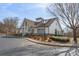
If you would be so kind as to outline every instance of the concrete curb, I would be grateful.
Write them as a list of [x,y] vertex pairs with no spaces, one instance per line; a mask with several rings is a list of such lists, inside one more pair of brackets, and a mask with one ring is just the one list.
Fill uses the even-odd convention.
[[[55,44],[48,42],[42,42],[34,40],[30,38],[25,38],[31,42],[43,45],[53,46],[64,47],[76,47],[75,45],[69,44]],[[79,47],[78,45],[77,48],[78,47]]]

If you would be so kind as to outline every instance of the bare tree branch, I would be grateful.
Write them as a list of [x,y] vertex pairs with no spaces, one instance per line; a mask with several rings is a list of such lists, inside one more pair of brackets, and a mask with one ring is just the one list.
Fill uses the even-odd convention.
[[[79,27],[79,4],[77,3],[56,3],[54,4],[50,4],[52,5],[48,7],[48,9],[52,15],[53,15],[59,19],[63,20],[62,21],[65,25],[67,27],[73,30],[73,34],[74,42],[77,43],[76,36],[76,31]],[[54,6],[54,7],[53,8],[53,6]]]

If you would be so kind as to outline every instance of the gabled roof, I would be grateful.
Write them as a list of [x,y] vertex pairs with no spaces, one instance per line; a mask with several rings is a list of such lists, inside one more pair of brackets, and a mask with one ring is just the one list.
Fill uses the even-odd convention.
[[44,23],[43,21],[37,22],[36,21],[36,26],[34,27],[45,27],[43,26],[48,27],[57,19],[55,18],[50,18],[52,19],[47,19],[47,22]]
[[44,23],[43,21],[38,22],[30,20],[31,19],[27,19],[25,18],[21,26],[21,28],[24,24],[25,23],[27,22],[31,24],[29,25],[32,25],[34,27],[45,27],[43,26],[48,27],[53,23],[53,22],[57,20],[56,18],[46,19],[44,19],[48,21]]
[[[58,18],[54,18],[46,19],[44,20],[48,20],[44,23],[43,21],[39,21],[39,22],[28,19],[25,18],[21,27],[25,24],[23,23],[27,23],[26,22],[34,28],[43,27],[48,27],[55,21],[57,21],[59,25],[59,26],[61,29],[62,30],[61,26],[60,25],[58,20],[56,19]],[[40,17],[40,19],[41,19],[41,18]]]
[[25,22],[27,25],[27,23],[29,24],[26,26],[30,27],[28,25],[29,25],[33,28],[45,27],[43,26],[48,27],[53,23],[55,22],[53,21],[57,21],[62,32],[63,32],[63,31],[60,24],[58,19],[56,18],[46,19],[44,20],[48,20],[44,23],[43,21],[36,22],[38,21],[33,21],[29,19],[27,19],[25,18],[20,28],[21,29],[23,29],[22,25],[23,27]]
[[24,23],[28,23],[33,26],[35,25],[33,25],[34,21],[30,20],[31,19],[24,18],[24,20],[20,28],[22,28],[23,25],[24,27]]

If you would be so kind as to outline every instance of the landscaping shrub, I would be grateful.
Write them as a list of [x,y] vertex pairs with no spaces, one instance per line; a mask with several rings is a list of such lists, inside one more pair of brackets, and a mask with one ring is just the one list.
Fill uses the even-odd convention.
[[50,37],[50,39],[53,39],[51,40],[63,43],[68,43],[69,41],[70,40],[66,38],[62,38],[54,37]]
[[17,34],[13,34],[13,36],[20,37],[29,37],[29,33],[28,35],[27,33],[23,35],[24,34],[21,33]]
[[29,37],[29,34],[27,33],[22,36],[24,37]]
[[22,33],[18,34],[13,34],[12,36],[18,37],[22,37]]

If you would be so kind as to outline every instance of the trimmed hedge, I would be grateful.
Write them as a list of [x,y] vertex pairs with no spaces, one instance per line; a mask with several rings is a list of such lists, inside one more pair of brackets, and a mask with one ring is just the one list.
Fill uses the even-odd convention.
[[20,34],[13,34],[13,36],[22,36],[21,32]]
[[52,39],[54,41],[64,43],[68,43],[69,41],[69,39],[65,38],[60,38],[56,37],[58,38],[54,37],[50,37],[50,39]]

